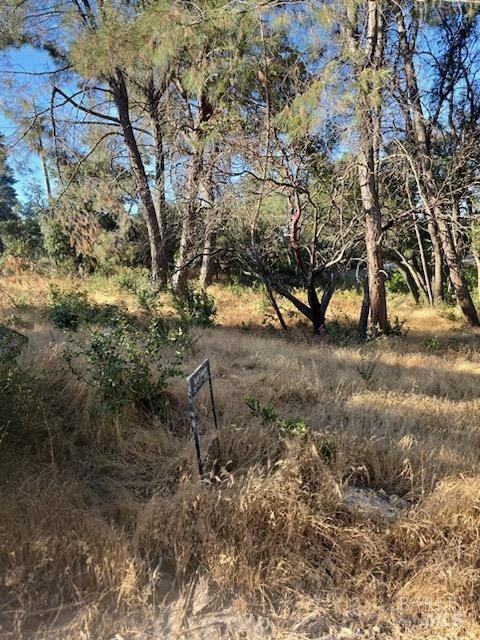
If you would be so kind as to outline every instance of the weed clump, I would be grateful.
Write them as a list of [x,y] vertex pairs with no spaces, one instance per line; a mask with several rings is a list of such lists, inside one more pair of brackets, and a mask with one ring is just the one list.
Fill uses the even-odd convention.
[[245,402],[253,416],[258,417],[266,424],[275,424],[283,436],[293,436],[306,435],[309,430],[303,418],[297,417],[290,419],[285,419],[279,416],[278,414],[271,404],[263,405],[254,397],[249,395],[245,398]]
[[42,404],[40,396],[37,391],[35,378],[32,373],[19,366],[14,362],[0,362],[0,444],[4,441],[24,445],[29,445],[35,443],[44,431]]

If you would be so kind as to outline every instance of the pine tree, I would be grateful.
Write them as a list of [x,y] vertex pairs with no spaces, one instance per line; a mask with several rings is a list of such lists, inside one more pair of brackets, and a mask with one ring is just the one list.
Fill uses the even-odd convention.
[[14,186],[16,182],[11,169],[8,163],[8,156],[5,144],[2,136],[0,134],[0,221],[15,219],[17,216],[15,212],[18,203],[16,191]]

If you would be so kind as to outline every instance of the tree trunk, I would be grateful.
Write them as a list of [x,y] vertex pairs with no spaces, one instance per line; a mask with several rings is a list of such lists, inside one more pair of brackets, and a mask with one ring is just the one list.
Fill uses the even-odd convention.
[[199,277],[199,285],[201,289],[205,289],[211,282],[214,260],[212,253],[215,251],[216,243],[215,199],[213,184],[213,166],[211,166],[205,181],[205,190],[208,201],[208,206],[205,218],[205,233],[202,254],[202,259]]
[[[387,333],[389,328],[388,324],[385,285],[385,276],[381,246],[381,214],[379,205],[374,173],[374,151],[368,141],[364,139],[359,143],[365,147],[359,152],[358,165],[358,171],[361,195],[365,218],[365,241],[367,256],[367,271],[369,287],[370,311],[370,323],[375,333]],[[365,138],[364,134],[360,133],[360,136]],[[364,133],[369,133],[367,128]]]
[[433,276],[431,288],[432,290],[432,296],[433,304],[435,304],[443,299],[443,260],[441,244],[439,240],[437,226],[434,220],[429,219],[428,225],[428,229],[432,246],[433,268]]
[[199,187],[203,166],[203,159],[201,151],[195,149],[190,160],[186,187],[187,193],[187,198],[186,209],[183,218],[178,258],[172,282],[173,290],[177,292],[185,286],[188,280],[188,269],[190,264],[193,241],[194,226],[196,221],[198,204],[197,200]]
[[266,285],[291,302],[301,314],[309,320],[313,326],[314,333],[319,334],[324,334],[326,330],[325,320],[328,307],[335,288],[336,278],[335,273],[329,272],[329,280],[325,287],[321,300],[319,300],[315,285],[316,279],[324,269],[319,268],[309,279],[306,285],[308,301],[308,305],[295,296],[285,287],[279,283],[271,281],[265,274],[258,275]]
[[38,137],[38,152],[43,171],[46,191],[47,197],[48,202],[50,202],[52,197],[52,192],[50,174],[47,163],[45,150],[42,137],[41,132],[39,132]]
[[160,114],[157,106],[157,115],[152,120],[151,125],[154,143],[155,167],[154,190],[154,200],[157,222],[161,239],[161,265],[164,283],[167,279],[170,263],[170,246],[169,227],[167,221],[167,212],[165,192],[165,157],[163,145],[163,139],[161,123],[159,122]]
[[276,301],[273,290],[270,284],[267,280],[263,280],[267,290],[267,294],[283,331],[288,332],[288,328],[286,324],[280,309]]
[[317,278],[322,272],[325,273],[323,269],[317,272],[313,272],[309,280],[307,288],[307,295],[311,314],[311,318],[314,334],[324,335],[326,331],[326,314],[332,296],[335,289],[336,277],[333,272],[328,272],[328,281],[325,285],[321,300],[319,300],[316,288],[316,284]]
[[130,118],[128,93],[122,71],[118,71],[109,81],[112,88],[125,142],[129,155],[132,174],[138,193],[144,213],[148,233],[151,263],[151,277],[153,282],[160,282],[164,276],[162,261],[162,254],[161,237],[155,207],[142,158],[138,146]]
[[436,215],[446,262],[448,267],[450,279],[452,284],[460,307],[469,324],[473,326],[480,326],[480,321],[474,304],[467,284],[463,276],[459,259],[455,250],[450,227],[442,215],[442,212],[437,211]]
[[[394,250],[395,256],[393,260],[397,265],[400,270],[405,277],[407,284],[413,296],[418,301],[416,296],[422,294],[427,302],[430,302],[429,293],[429,287],[428,274],[426,281],[418,267],[413,260],[408,260],[399,250]],[[417,294],[413,293],[416,289]]]
[[374,78],[380,72],[383,62],[385,31],[382,2],[378,0],[366,0],[365,25],[358,26],[359,13],[357,3],[348,4],[345,30],[357,87],[357,103],[356,107],[358,122],[359,148],[357,165],[360,190],[365,220],[365,240],[367,256],[367,269],[370,303],[370,322],[374,333],[385,333],[389,331],[385,289],[385,278],[381,242],[381,213],[378,190],[377,167],[381,135],[380,126],[380,108],[372,98],[371,94],[378,90],[374,81],[367,78]]
[[215,250],[216,246],[216,232],[207,229],[205,233],[205,238],[203,248],[203,252],[199,278],[199,285],[201,289],[204,289],[211,284],[213,271],[214,261],[212,254]]
[[364,281],[363,292],[363,296],[359,320],[358,325],[358,332],[360,340],[365,340],[367,337],[368,322],[370,310],[369,285],[368,280],[367,274]]
[[429,272],[427,263],[422,239],[418,223],[416,219],[414,219],[414,225],[417,242],[419,249],[420,256],[423,274],[423,278],[426,296],[429,303],[432,307],[434,304],[434,299],[431,285]]
[[153,196],[158,226],[160,232],[162,253],[161,258],[164,284],[167,280],[171,262],[172,241],[170,235],[170,227],[168,223],[165,190],[165,155],[163,135],[163,117],[161,104],[162,96],[166,89],[165,81],[160,88],[156,86],[154,73],[152,71],[145,90],[148,111],[150,118],[150,125],[153,141],[154,167],[154,177]]

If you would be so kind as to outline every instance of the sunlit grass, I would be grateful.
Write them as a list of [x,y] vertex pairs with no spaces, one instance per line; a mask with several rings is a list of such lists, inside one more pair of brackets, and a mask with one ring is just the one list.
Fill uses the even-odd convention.
[[[3,320],[17,316],[30,340],[18,364],[32,375],[41,400],[22,428],[23,446],[2,441],[0,511],[0,622],[10,638],[116,638],[185,637],[186,629],[210,625],[208,638],[269,636],[278,638],[341,637],[342,629],[360,632],[360,637],[477,638],[480,532],[480,363],[477,334],[463,325],[400,297],[390,300],[392,314],[407,320],[408,333],[404,337],[338,345],[332,337],[314,338],[295,316],[288,317],[292,331],[285,337],[271,318],[261,291],[236,292],[220,284],[210,288],[218,306],[217,327],[197,331],[184,368],[187,374],[207,355],[211,360],[220,426],[221,461],[208,483],[199,483],[188,425],[185,381],[177,378],[166,396],[168,410],[154,419],[133,406],[114,419],[99,413],[96,391],[64,370],[61,353],[68,336],[48,323],[45,312],[49,281],[33,274],[2,279],[0,310]],[[285,418],[301,416],[310,427],[310,438],[284,439],[278,429],[253,417],[245,403],[250,394]],[[394,522],[381,514],[374,518],[345,500],[350,489],[401,499],[402,508]],[[135,303],[110,280],[82,282],[74,278],[55,278],[58,285],[85,287],[96,302],[125,303],[133,313]],[[203,450],[211,471],[216,451],[208,397],[198,397]],[[360,300],[355,293],[339,292],[332,305],[331,318],[355,320]],[[77,333],[78,340],[88,340],[88,326]],[[327,456],[321,443],[330,442]]]

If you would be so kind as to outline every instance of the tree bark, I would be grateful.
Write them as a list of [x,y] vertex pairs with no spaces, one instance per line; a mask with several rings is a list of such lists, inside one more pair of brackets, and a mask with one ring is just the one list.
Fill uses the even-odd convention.
[[370,311],[370,305],[369,290],[368,277],[367,274],[364,281],[363,292],[363,296],[359,320],[358,325],[358,332],[360,340],[364,340],[367,338],[368,322]]
[[[415,232],[419,249],[420,256],[422,268],[425,291],[426,296],[429,303],[432,307],[434,304],[434,299],[430,280],[428,267],[427,263],[422,239],[418,223],[415,218],[414,223]],[[420,287],[421,289],[424,287]]]
[[196,221],[198,204],[197,201],[198,197],[199,185],[203,168],[203,153],[195,148],[189,164],[186,189],[187,193],[187,201],[182,223],[180,243],[177,263],[172,281],[172,286],[174,291],[178,292],[187,284],[188,278],[188,269],[187,265],[193,244],[193,240],[194,226]]
[[[307,288],[307,294],[311,315],[311,319],[314,333],[321,335],[325,334],[326,330],[326,313],[335,289],[336,277],[336,273],[326,271],[322,268],[313,272],[309,280]],[[319,300],[316,288],[316,284],[318,276],[323,273],[327,273],[328,281],[324,287],[321,299]]]
[[434,220],[429,219],[428,225],[428,229],[432,246],[433,268],[433,277],[431,286],[433,305],[443,299],[443,261],[441,244],[439,240],[437,226]]
[[325,287],[321,300],[318,299],[318,295],[316,289],[316,279],[322,270],[317,271],[319,272],[313,274],[306,286],[307,290],[308,305],[303,302],[294,295],[285,287],[279,283],[269,280],[266,276],[260,275],[263,282],[270,287],[280,295],[284,297],[292,303],[298,311],[312,323],[314,333],[319,334],[324,334],[326,330],[326,326],[325,319],[329,304],[335,288],[336,278],[335,273],[329,272],[329,280]]
[[162,251],[161,236],[156,211],[144,165],[138,146],[130,118],[128,92],[122,72],[118,71],[110,79],[109,83],[112,89],[125,142],[129,155],[132,174],[144,213],[149,241],[151,264],[151,278],[154,283],[159,282],[164,278],[162,259]]
[[214,260],[212,253],[214,252],[216,245],[216,233],[215,208],[215,197],[213,185],[213,167],[211,164],[204,186],[208,200],[208,204],[205,219],[205,231],[202,255],[202,259],[199,277],[199,285],[201,289],[205,289],[211,282]]
[[[197,96],[198,118],[191,117],[193,131],[191,135],[191,152],[186,185],[187,200],[185,212],[183,217],[178,259],[172,283],[173,290],[177,291],[186,285],[188,278],[188,270],[185,265],[191,265],[191,254],[198,211],[198,200],[199,188],[204,168],[205,125],[210,121],[214,111],[205,91],[201,90]],[[184,95],[187,102],[187,108],[189,108],[188,98]]]
[[[361,195],[365,218],[365,241],[367,256],[367,269],[369,288],[370,310],[370,323],[374,332],[381,333],[388,332],[388,324],[385,285],[385,276],[381,246],[381,215],[374,173],[374,151],[368,140],[362,139],[361,144],[364,148],[360,151],[358,161],[358,171]],[[366,138],[362,133],[361,137]]]
[[288,332],[288,328],[286,324],[280,309],[276,301],[273,290],[270,284],[267,280],[263,280],[267,290],[267,294],[278,319],[280,324],[283,331]]
[[[359,85],[357,89],[357,110],[359,145],[357,163],[358,177],[365,222],[365,241],[367,257],[367,269],[370,304],[370,323],[374,333],[386,333],[389,329],[388,323],[382,250],[381,210],[378,191],[377,164],[381,133],[380,128],[380,108],[372,97],[372,93],[379,90],[373,82],[365,79],[380,72],[383,59],[385,32],[382,3],[378,0],[367,0],[366,4],[365,25],[358,29],[358,7],[354,4],[347,6],[347,20],[346,35],[355,77]],[[365,31],[364,43],[360,34]]]
[[199,285],[201,289],[204,289],[211,284],[213,272],[214,262],[213,253],[216,247],[216,232],[207,229],[205,233],[205,238],[203,248],[202,260],[199,277]]
[[47,163],[45,150],[41,133],[39,130],[38,137],[38,152],[43,171],[46,191],[47,199],[50,203],[52,196],[52,192],[50,174]]
[[413,260],[408,260],[399,250],[395,249],[394,252],[395,256],[392,258],[406,279],[407,285],[413,296],[417,302],[416,294],[411,290],[413,289],[417,291],[418,295],[422,294],[428,303],[430,299],[428,293],[429,289],[428,288],[429,282],[427,277],[426,281],[418,267]]
[[162,278],[162,285],[167,281],[170,264],[170,248],[171,242],[167,217],[167,210],[165,192],[165,155],[163,139],[162,117],[160,103],[160,97],[155,89],[154,83],[152,78],[149,88],[147,96],[154,151],[154,192],[153,197],[157,221],[161,242],[161,253],[160,257]]
[[449,276],[457,298],[460,307],[466,319],[471,326],[480,326],[480,321],[467,284],[464,278],[458,256],[455,250],[450,227],[441,212],[436,211],[436,215],[446,262],[449,270]]

